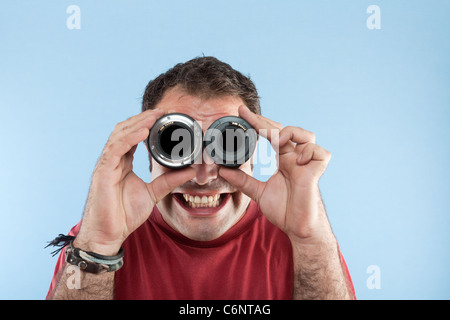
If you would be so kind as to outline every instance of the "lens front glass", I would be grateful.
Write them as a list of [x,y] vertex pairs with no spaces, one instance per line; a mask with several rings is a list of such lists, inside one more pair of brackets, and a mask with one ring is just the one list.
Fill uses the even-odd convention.
[[159,135],[159,147],[162,153],[168,158],[174,160],[178,160],[190,157],[190,156],[194,150],[194,138],[192,130],[183,124],[179,123],[173,123],[175,124],[169,125],[162,130]]

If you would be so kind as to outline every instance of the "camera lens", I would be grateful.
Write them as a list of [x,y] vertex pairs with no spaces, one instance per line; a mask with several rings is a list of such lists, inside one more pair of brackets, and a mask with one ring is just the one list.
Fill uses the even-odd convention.
[[255,149],[257,140],[257,132],[252,128],[248,122],[241,118],[233,116],[227,116],[218,119],[212,124],[206,132],[204,138],[206,151],[216,164],[218,164],[229,167],[238,167],[247,161],[252,155]]
[[151,130],[147,142],[149,150],[153,158],[161,165],[174,169],[186,167],[194,163],[197,158],[201,155],[203,144],[203,135],[202,130],[198,123],[192,118],[184,114],[178,113],[172,113],[165,115],[156,121]]

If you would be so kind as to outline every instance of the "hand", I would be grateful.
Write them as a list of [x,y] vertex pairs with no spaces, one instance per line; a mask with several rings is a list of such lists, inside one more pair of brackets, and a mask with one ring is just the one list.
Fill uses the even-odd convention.
[[152,126],[157,119],[163,115],[163,111],[153,110],[148,110],[116,125],[106,145],[94,171],[80,231],[75,240],[74,246],[105,255],[113,255],[117,253],[125,239],[147,219],[151,213],[155,204],[177,187],[194,177],[195,171],[191,168],[168,172],[158,177],[150,183],[146,183],[133,172],[133,155],[139,143],[146,139]]
[[267,182],[262,182],[239,170],[226,168],[220,168],[220,175],[229,182],[258,203],[264,215],[275,225],[285,232],[292,241],[313,242],[331,240],[332,233],[321,199],[318,184],[319,179],[325,170],[331,157],[328,151],[315,144],[315,137],[313,133],[297,127],[283,127],[278,123],[259,115],[254,114],[247,108],[242,106],[239,110],[239,115],[250,123],[258,133],[268,139],[277,152],[278,169]]

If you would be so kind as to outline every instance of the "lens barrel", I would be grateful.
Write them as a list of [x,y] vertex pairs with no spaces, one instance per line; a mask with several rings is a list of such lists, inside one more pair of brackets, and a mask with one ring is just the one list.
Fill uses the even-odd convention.
[[248,161],[255,149],[258,136],[256,132],[247,121],[239,117],[231,116],[226,116],[215,120],[206,132],[204,138],[205,149],[209,156],[213,159],[215,163],[224,166],[234,168],[238,167]]
[[187,115],[180,113],[172,113],[165,115],[156,121],[150,131],[147,141],[148,148],[153,158],[160,164],[166,167],[174,169],[182,168],[193,164],[197,158],[201,155],[203,147],[203,133],[199,124],[192,118]]
[[165,115],[156,121],[150,131],[147,141],[148,148],[153,158],[160,164],[166,167],[174,169],[182,168],[193,164],[201,155],[204,147],[208,155],[216,164],[228,167],[235,168],[247,162],[254,152],[258,136],[256,132],[247,121],[239,117],[231,116],[227,116],[220,118],[213,122],[204,135],[201,126],[192,118],[187,115],[180,113],[173,113]]

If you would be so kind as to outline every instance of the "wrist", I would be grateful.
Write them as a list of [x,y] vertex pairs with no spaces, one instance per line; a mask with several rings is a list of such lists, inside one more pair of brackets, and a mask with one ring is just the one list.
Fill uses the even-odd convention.
[[79,267],[83,271],[90,273],[97,274],[108,272],[113,272],[119,270],[123,266],[123,262],[124,252],[123,248],[120,249],[117,255],[111,256],[107,256],[103,255],[93,252],[89,251],[85,251],[81,249],[74,246],[72,241],[67,247],[65,251],[66,262]]
[[301,239],[288,237],[290,238],[294,260],[295,261],[301,261],[308,257],[315,257],[315,259],[319,259],[318,261],[325,257],[329,257],[337,255],[337,241],[334,236],[333,237],[319,238],[315,238]]
[[122,243],[104,243],[92,240],[85,237],[79,234],[76,237],[73,242],[73,246],[80,249],[84,251],[88,251],[97,253],[101,255],[112,256],[117,255],[121,247]]
[[299,245],[300,246],[317,246],[336,245],[337,241],[331,229],[324,228],[321,230],[316,230],[315,232],[311,232],[308,236],[299,236],[292,233],[288,235],[288,239],[289,238],[293,246]]

